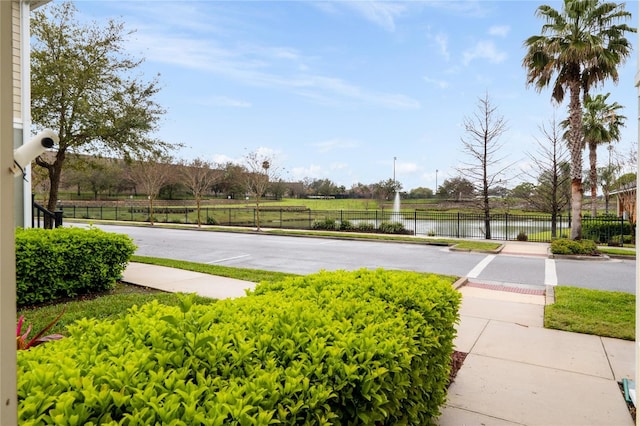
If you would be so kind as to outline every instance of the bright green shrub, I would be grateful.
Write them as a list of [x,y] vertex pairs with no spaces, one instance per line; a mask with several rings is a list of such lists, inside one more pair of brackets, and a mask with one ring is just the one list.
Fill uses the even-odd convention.
[[596,242],[589,240],[579,240],[561,239],[557,239],[551,242],[551,251],[553,254],[568,255],[593,255],[598,254]]
[[348,220],[342,220],[341,222],[340,220],[339,229],[342,231],[351,231],[354,229],[354,225]]
[[[432,416],[436,416],[446,397],[446,384],[448,379],[450,358],[453,350],[454,324],[458,319],[459,293],[453,290],[451,282],[435,276],[426,276],[422,274],[396,271],[371,271],[365,269],[353,272],[322,272],[318,274],[292,278],[279,283],[263,283],[256,288],[255,294],[267,294],[274,291],[285,293],[291,298],[307,299],[313,304],[330,308],[346,300],[369,303],[373,300],[381,299],[387,304],[386,313],[394,317],[401,317],[406,323],[406,332],[411,338],[414,344],[406,348],[411,358],[411,368],[406,374],[394,379],[391,388],[381,387],[385,402],[382,407],[387,414],[383,424],[429,424]],[[350,401],[356,407],[367,407],[369,396],[350,393],[341,403],[350,408]],[[351,304],[352,308],[339,311],[350,321],[361,314],[367,316],[366,309]],[[346,424],[349,419],[355,418],[357,408],[352,408],[341,420],[341,424]],[[373,417],[362,424],[374,424]]]
[[397,222],[382,221],[378,228],[379,232],[389,234],[406,234],[409,232],[405,228],[401,222]]
[[323,220],[317,220],[312,223],[312,229],[323,230],[334,230],[338,229],[339,226],[334,218],[327,218]]
[[354,229],[359,232],[375,232],[376,229],[374,224],[369,222],[361,222],[357,223]]
[[610,243],[623,244],[632,244],[634,236],[629,234],[630,235],[615,235],[611,236],[608,242]]
[[613,221],[603,221],[593,220],[583,221],[582,228],[582,238],[596,241],[600,243],[605,243],[609,242],[612,236],[623,234],[632,234],[631,226],[628,221],[623,221],[619,220]]
[[129,236],[105,232],[98,229],[63,228],[51,229],[16,229],[16,262],[17,302],[18,306],[48,302],[61,298],[69,297],[111,289],[121,275],[136,247]]
[[190,299],[183,299],[180,307],[166,307],[155,302],[132,310],[129,315],[114,321],[81,320],[69,328],[70,337],[18,353],[19,424],[50,424],[60,421],[71,424],[193,424],[282,425],[431,424],[444,402],[459,296],[448,281],[415,273],[360,270],[355,272],[321,273],[272,285],[260,284],[253,296],[219,302],[213,305],[190,305]]

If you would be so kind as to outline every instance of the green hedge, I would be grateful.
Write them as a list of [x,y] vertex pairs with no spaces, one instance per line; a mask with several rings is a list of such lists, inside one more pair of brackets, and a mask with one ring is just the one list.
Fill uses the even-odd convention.
[[112,289],[136,248],[129,236],[105,232],[99,229],[59,228],[53,230],[20,228],[16,230],[16,258],[17,302],[19,306],[49,302],[62,298],[70,297]]
[[568,255],[596,255],[598,254],[596,242],[589,240],[582,240],[558,239],[551,242],[551,251],[553,254]]
[[582,237],[585,239],[595,240],[596,242],[606,244],[613,238],[611,237],[622,234],[625,235],[633,233],[629,221],[623,221],[619,220],[611,221],[583,220],[582,229]]
[[192,305],[186,297],[180,307],[168,307],[153,303],[132,309],[129,315],[115,321],[82,320],[69,328],[70,337],[18,353],[19,424],[81,424],[270,425],[432,424],[444,403],[460,296],[446,279],[414,273],[363,270],[352,272],[326,272],[258,286],[253,296],[208,305]]

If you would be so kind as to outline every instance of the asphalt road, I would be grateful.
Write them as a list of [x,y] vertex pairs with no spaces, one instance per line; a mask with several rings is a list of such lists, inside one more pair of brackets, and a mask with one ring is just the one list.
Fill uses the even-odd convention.
[[516,284],[531,286],[542,286],[548,284],[569,285],[581,287],[635,293],[635,260],[584,261],[564,259],[551,260],[541,256],[489,255],[481,253],[454,252],[445,247],[391,242],[383,242],[244,233],[211,232],[143,227],[97,225],[103,230],[131,235],[138,247],[136,255],[166,258],[229,266],[304,274],[313,273],[322,270],[352,270],[362,268],[379,268],[416,271],[470,277],[475,282]]

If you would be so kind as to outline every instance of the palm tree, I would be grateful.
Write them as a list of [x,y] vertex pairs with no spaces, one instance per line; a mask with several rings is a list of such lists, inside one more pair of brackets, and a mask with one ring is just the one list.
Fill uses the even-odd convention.
[[617,66],[624,62],[631,52],[631,44],[625,37],[626,32],[636,31],[622,22],[631,18],[631,14],[624,9],[624,4],[604,3],[599,0],[564,0],[562,9],[558,11],[550,6],[542,5],[538,7],[536,14],[545,21],[540,35],[529,37],[524,43],[528,50],[523,60],[523,65],[527,71],[527,85],[534,85],[538,92],[549,86],[555,76],[552,86],[552,99],[559,103],[563,101],[567,90],[569,97],[569,123],[568,140],[571,162],[571,208],[572,214],[571,239],[581,239],[582,179],[582,154],[584,135],[582,123],[582,109],[581,94],[586,95],[591,87],[611,78],[616,84],[618,80]]
[[592,217],[595,217],[597,213],[597,206],[596,202],[598,177],[597,166],[597,149],[600,144],[609,144],[620,139],[620,128],[624,126],[626,117],[616,112],[624,107],[616,102],[607,105],[607,99],[611,93],[605,95],[599,94],[594,97],[587,95],[584,105],[583,126],[585,146],[589,149],[590,172],[589,177],[591,193],[591,200]]

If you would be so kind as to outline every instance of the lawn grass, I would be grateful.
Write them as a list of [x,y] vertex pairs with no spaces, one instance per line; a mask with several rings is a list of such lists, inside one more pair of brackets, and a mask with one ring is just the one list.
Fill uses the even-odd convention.
[[498,249],[502,244],[495,242],[475,241],[471,241],[467,240],[465,241],[459,241],[454,244],[454,249],[460,250],[481,251],[493,251]]
[[635,257],[636,253],[636,251],[631,249],[619,248],[614,248],[598,246],[598,251],[604,254],[610,255],[625,256]]
[[544,327],[561,330],[629,340],[635,340],[635,295],[627,293],[586,289],[566,286],[560,286],[555,289],[556,304],[546,306],[544,316]]
[[[82,318],[94,318],[101,319],[116,318],[127,313],[132,306],[145,304],[154,300],[166,305],[178,305],[178,295],[138,286],[118,283],[115,289],[109,292],[48,305],[18,309],[18,316],[24,315],[25,319],[22,332],[26,331],[26,327],[32,324],[31,338],[42,329],[61,312],[65,311],[61,318],[47,334],[57,333],[65,335],[66,326]],[[197,297],[198,303],[207,304],[214,303],[216,299]]]
[[[54,304],[18,309],[18,316],[25,315],[24,331],[28,325],[32,325],[32,336],[42,329],[64,309],[65,313],[56,325],[47,334],[58,333],[64,335],[66,326],[81,318],[92,318],[103,319],[116,318],[127,313],[132,306],[145,304],[154,300],[166,305],[177,305],[178,301],[177,295],[143,287],[118,283],[113,291]],[[131,262],[147,263],[234,278],[251,282],[276,281],[296,274],[237,268],[158,258],[138,256],[133,256]],[[198,297],[196,302],[204,304],[214,303],[215,299]]]
[[298,275],[297,274],[240,268],[198,263],[186,261],[161,258],[133,255],[130,262],[144,263],[157,265],[181,269],[208,274],[226,277],[258,283],[263,281],[272,282],[280,281],[285,278]]

